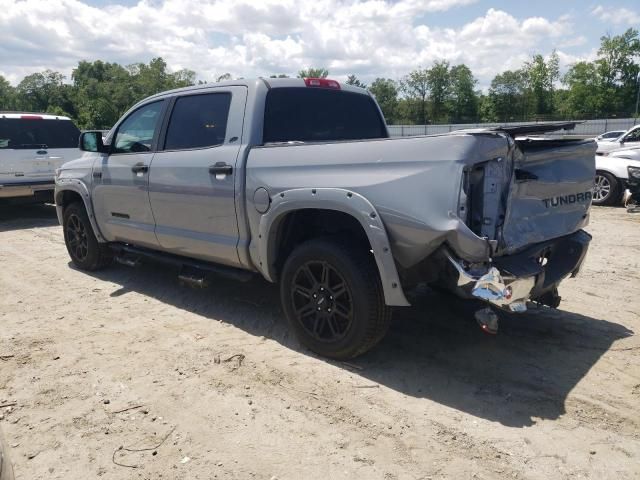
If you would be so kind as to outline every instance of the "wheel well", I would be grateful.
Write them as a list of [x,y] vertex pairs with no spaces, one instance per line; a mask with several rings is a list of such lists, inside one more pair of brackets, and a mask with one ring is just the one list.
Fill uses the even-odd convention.
[[314,209],[300,209],[287,214],[278,224],[274,240],[276,245],[273,263],[275,271],[278,277],[286,260],[295,247],[308,240],[315,238],[342,235],[347,236],[354,246],[371,250],[371,246],[365,231],[359,221],[351,215],[336,210]]
[[60,197],[60,201],[56,200],[57,205],[64,207],[72,203],[78,202],[84,206],[83,200],[80,194],[74,191],[69,190],[65,190]]

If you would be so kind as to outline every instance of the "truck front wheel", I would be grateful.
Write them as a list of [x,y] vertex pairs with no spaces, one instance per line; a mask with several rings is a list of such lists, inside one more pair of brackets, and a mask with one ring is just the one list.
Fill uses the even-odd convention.
[[63,218],[63,224],[64,238],[67,249],[73,263],[79,268],[83,270],[94,271],[102,268],[110,264],[112,260],[112,256],[111,252],[107,246],[99,243],[96,238],[84,206],[76,202],[70,204],[64,209]]
[[282,305],[290,326],[302,344],[318,354],[335,359],[348,359],[362,354],[379,342],[387,331],[391,316],[391,309],[385,304],[382,287],[374,258],[366,247],[347,246],[347,240],[338,239],[317,239],[308,241],[295,248],[286,261],[281,276],[280,292]]

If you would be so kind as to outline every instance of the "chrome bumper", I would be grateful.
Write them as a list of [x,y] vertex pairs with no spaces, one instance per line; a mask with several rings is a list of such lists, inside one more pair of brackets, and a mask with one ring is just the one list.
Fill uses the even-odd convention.
[[465,270],[461,264],[448,253],[444,254],[458,274],[456,285],[466,291],[470,290],[471,296],[492,304],[501,308],[505,308],[513,312],[522,312],[527,310],[527,302],[535,285],[536,280],[535,276],[521,278],[505,279],[497,268],[491,267],[484,271],[478,271],[474,272]]

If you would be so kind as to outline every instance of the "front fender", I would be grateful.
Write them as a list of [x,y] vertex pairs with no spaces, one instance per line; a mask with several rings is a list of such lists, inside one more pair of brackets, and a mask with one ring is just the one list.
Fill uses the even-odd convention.
[[85,184],[81,180],[74,178],[61,178],[56,180],[55,195],[56,211],[60,225],[63,225],[63,201],[64,193],[70,191],[78,194],[82,199],[94,233],[99,243],[106,243],[106,240],[101,233],[96,221],[93,208],[88,189]]
[[273,264],[277,249],[277,232],[280,221],[290,212],[302,209],[318,209],[339,211],[350,215],[358,221],[368,237],[378,269],[387,305],[404,306],[410,305],[403,292],[385,227],[376,209],[365,197],[355,192],[339,188],[303,188],[283,191],[274,197],[268,211],[260,219],[258,235],[253,237],[250,248],[253,263],[268,281],[274,281],[276,275]]

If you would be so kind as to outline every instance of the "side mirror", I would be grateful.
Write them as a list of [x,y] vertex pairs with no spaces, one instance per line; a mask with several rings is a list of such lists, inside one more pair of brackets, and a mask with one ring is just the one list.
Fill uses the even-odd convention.
[[81,133],[79,140],[79,148],[81,151],[92,152],[104,153],[108,153],[109,148],[103,142],[103,131],[87,131]]

